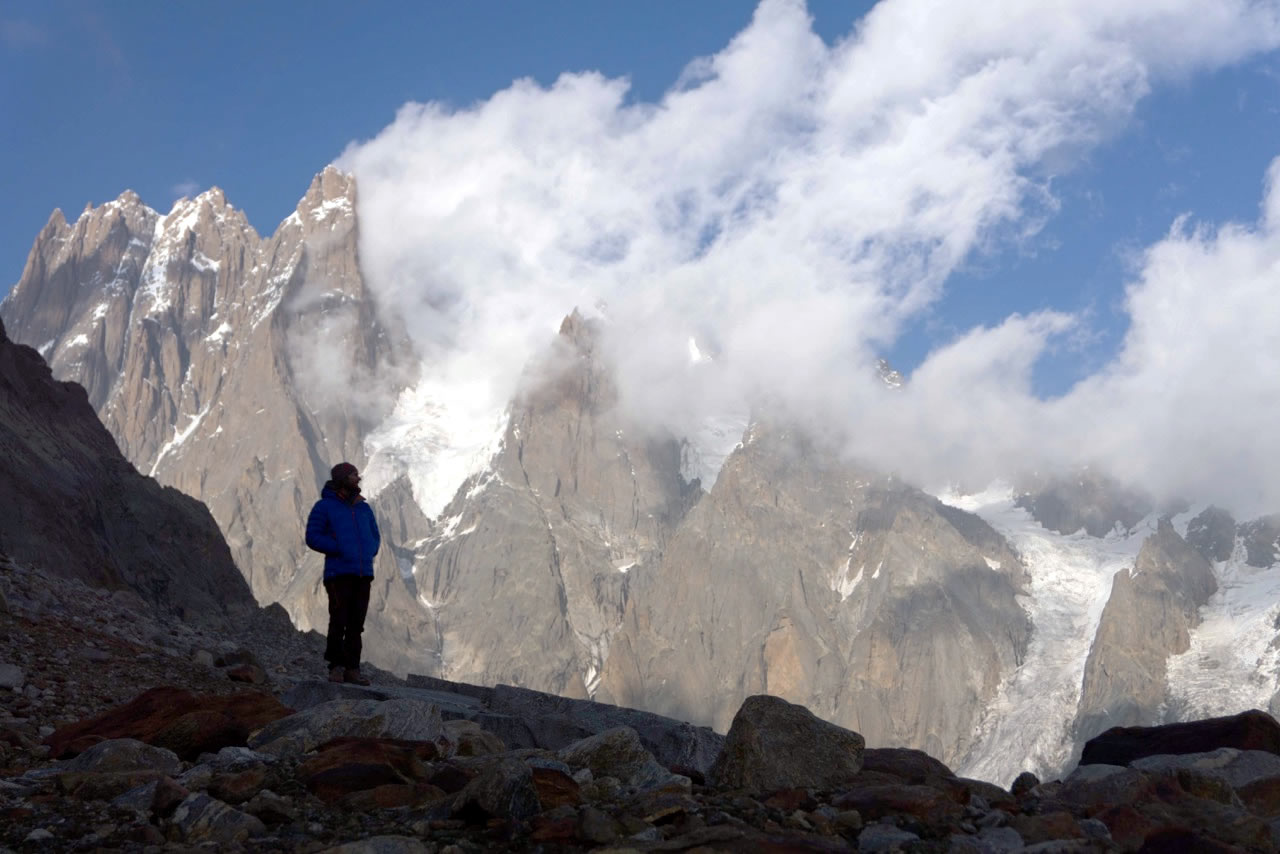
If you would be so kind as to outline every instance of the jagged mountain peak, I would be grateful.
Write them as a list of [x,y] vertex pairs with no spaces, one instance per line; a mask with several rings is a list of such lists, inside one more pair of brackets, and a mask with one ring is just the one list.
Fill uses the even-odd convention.
[[[133,189],[125,189],[116,198],[98,205],[88,200],[75,222],[78,224],[89,220],[122,217],[126,219],[152,218],[161,216],[156,210],[145,204],[139,195]],[[61,210],[55,210],[55,216],[62,217]]]
[[175,201],[169,213],[156,221],[155,234],[157,240],[165,234],[181,239],[187,232],[207,233],[210,229],[228,226],[245,232],[254,242],[260,237],[250,224],[244,212],[232,206],[220,188],[212,187],[192,198],[183,197]]
[[282,224],[282,229],[292,224],[307,229],[326,226],[331,230],[340,222],[355,223],[356,181],[354,176],[329,165],[315,175],[307,191],[300,200],[295,210]]
[[602,326],[599,321],[588,318],[575,307],[563,320],[558,331],[559,336],[576,350],[584,355],[588,355],[593,352],[597,344]]

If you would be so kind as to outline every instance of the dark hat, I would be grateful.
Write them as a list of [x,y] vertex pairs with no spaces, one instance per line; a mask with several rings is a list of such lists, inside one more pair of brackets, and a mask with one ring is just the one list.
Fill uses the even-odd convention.
[[331,470],[331,480],[336,483],[339,483],[346,479],[349,475],[358,471],[356,466],[347,462],[343,462],[334,466]]

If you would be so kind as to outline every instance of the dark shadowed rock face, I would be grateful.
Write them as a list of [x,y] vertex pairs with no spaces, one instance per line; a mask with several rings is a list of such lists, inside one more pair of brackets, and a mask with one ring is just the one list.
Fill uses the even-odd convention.
[[1280,755],[1280,724],[1269,714],[1255,709],[1232,716],[1147,727],[1115,727],[1091,739],[1084,745],[1080,765],[1100,764],[1124,766],[1144,757],[1159,755],[1199,754],[1226,747],[1238,750],[1258,750]]
[[748,697],[735,716],[720,757],[711,769],[710,780],[721,786],[759,792],[807,787],[829,789],[852,780],[863,767],[864,739],[859,734],[819,720],[807,709],[767,694]]
[[94,586],[131,589],[150,604],[179,613],[187,620],[225,622],[232,612],[251,611],[254,602],[210,514],[200,502],[140,475],[122,455],[91,407],[83,387],[56,381],[38,352],[11,342],[0,324],[0,474],[12,499],[0,520],[0,551],[53,575],[79,579]]
[[1115,573],[1111,595],[1104,609],[1086,665],[1076,727],[1081,742],[1113,726],[1149,725],[1158,722],[1157,716],[1168,695],[1165,663],[1169,656],[1185,652],[1190,643],[1190,630],[1199,624],[1199,610],[1218,588],[1211,566],[1204,556],[1181,538],[1166,518],[1143,546],[1132,569]]
[[1192,519],[1188,525],[1186,541],[1209,561],[1219,562],[1229,560],[1234,549],[1236,537],[1236,523],[1230,513],[1218,507],[1210,507]]
[[1030,512],[1044,527],[1062,534],[1071,534],[1083,528],[1090,536],[1104,537],[1118,525],[1125,529],[1130,528],[1150,513],[1153,508],[1149,499],[1134,491],[1124,488],[1104,476],[1083,470],[1076,478],[1055,478],[1031,487],[1018,500],[1017,504]]
[[1280,515],[1271,515],[1240,525],[1240,535],[1245,545],[1248,565],[1263,568],[1272,566],[1280,555]]
[[1232,557],[1238,544],[1242,547],[1245,563],[1256,568],[1266,568],[1272,566],[1280,555],[1280,515],[1263,516],[1250,521],[1237,524],[1231,515],[1221,508],[1210,507],[1192,519],[1188,526],[1187,541],[1209,560],[1216,562],[1226,561]]

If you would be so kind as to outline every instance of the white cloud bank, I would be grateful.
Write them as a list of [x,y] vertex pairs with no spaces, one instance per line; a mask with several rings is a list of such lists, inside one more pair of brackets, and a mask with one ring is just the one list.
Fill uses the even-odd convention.
[[[524,80],[467,109],[409,103],[377,138],[351,147],[339,162],[360,180],[361,255],[370,286],[407,324],[425,355],[436,423],[442,406],[453,414],[422,448],[461,445],[509,399],[521,370],[572,306],[607,314],[626,404],[658,424],[688,435],[706,417],[768,400],[845,433],[850,450],[922,482],[976,479],[1088,458],[1165,494],[1179,492],[1251,509],[1280,509],[1280,340],[1280,192],[1270,189],[1259,223],[1209,232],[1179,225],[1151,251],[1127,299],[1133,327],[1116,361],[1057,401],[1040,401],[1030,392],[1030,366],[1051,340],[1082,321],[1062,313],[1010,318],[996,329],[976,329],[930,356],[900,395],[886,395],[866,365],[937,298],[957,264],[976,251],[1033,233],[1056,211],[1049,180],[1122,125],[1151,85],[1231,63],[1280,44],[1278,4],[1245,0],[992,0],[978,4],[882,0],[844,41],[828,46],[815,35],[801,3],[765,0],[746,29],[718,54],[691,62],[680,80],[657,104],[628,102],[628,83],[591,73],[565,74],[548,89]],[[690,337],[716,359],[690,365]]]

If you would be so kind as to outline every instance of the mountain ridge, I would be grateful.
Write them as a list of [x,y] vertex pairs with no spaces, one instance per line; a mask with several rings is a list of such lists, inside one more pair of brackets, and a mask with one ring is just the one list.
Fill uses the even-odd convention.
[[[68,225],[56,213],[38,235],[20,285],[0,304],[0,315],[47,352],[56,372],[83,382],[101,417],[135,466],[207,503],[259,603],[281,602],[299,628],[322,628],[326,621],[317,560],[301,546],[300,521],[336,459],[372,469],[388,461],[371,499],[390,536],[379,559],[366,649],[372,659],[393,670],[481,683],[505,681],[579,698],[596,696],[724,727],[741,699],[756,690],[775,690],[873,738],[923,748],[949,762],[961,761],[1015,715],[1001,705],[1019,692],[1019,675],[1056,653],[1043,634],[1060,589],[1044,580],[1077,542],[1134,536],[1153,508],[1104,478],[1031,482],[1014,504],[988,517],[978,504],[941,501],[870,466],[853,463],[797,426],[756,413],[735,445],[719,434],[726,453],[714,479],[693,476],[689,439],[639,425],[619,407],[607,348],[597,344],[609,327],[572,310],[526,375],[484,451],[434,519],[422,510],[396,454],[397,430],[387,428],[398,398],[414,393],[423,365],[404,329],[379,303],[360,271],[358,197],[354,179],[327,167],[272,236],[263,239],[213,190],[179,203],[163,218],[128,192]],[[1137,561],[1137,542],[1089,566],[1091,595],[1072,602],[1069,620],[1087,629],[1092,652],[1119,561]],[[1255,562],[1275,563],[1278,526],[1270,516],[1232,529]],[[1062,683],[1062,705],[1041,728],[1075,727],[1087,660]],[[1201,642],[1194,613],[1184,629],[1151,648],[1152,662],[1178,662]],[[1189,539],[1220,555],[1226,524],[1207,516]],[[1168,713],[1177,686],[1144,686],[1154,692],[1140,723]],[[889,395],[910,382],[882,361],[875,366]],[[1051,529],[1055,551],[1049,564],[1037,537]],[[1218,600],[1198,594],[1192,610],[1211,612]],[[1055,746],[1042,753],[1045,770],[1064,760]]]

